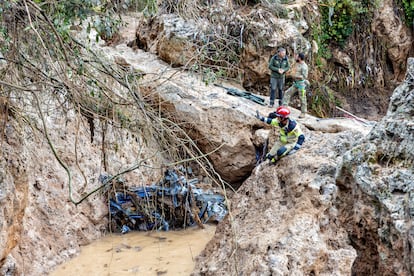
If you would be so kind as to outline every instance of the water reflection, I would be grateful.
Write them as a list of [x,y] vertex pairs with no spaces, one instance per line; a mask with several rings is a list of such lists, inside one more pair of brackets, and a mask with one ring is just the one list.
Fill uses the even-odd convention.
[[72,275],[144,275],[189,275],[192,271],[194,267],[194,258],[200,253],[207,243],[214,236],[215,226],[211,225],[205,225],[205,229],[193,228],[180,231],[156,232],[131,232],[124,235],[109,235],[87,246],[83,247],[79,256],[63,264],[50,274],[51,276]]

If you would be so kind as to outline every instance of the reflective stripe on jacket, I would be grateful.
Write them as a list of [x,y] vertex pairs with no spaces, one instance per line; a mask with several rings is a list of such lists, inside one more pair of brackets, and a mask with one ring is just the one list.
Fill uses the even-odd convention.
[[280,124],[277,118],[271,119],[270,123],[268,117],[268,123],[273,126],[278,126],[280,127],[280,131],[279,140],[284,144],[294,144],[296,143],[300,147],[303,143],[305,138],[298,124],[294,120],[290,119],[288,119],[288,125],[284,126]]

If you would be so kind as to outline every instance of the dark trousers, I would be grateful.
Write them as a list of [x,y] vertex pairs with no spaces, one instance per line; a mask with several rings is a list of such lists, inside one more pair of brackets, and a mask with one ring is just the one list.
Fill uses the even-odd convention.
[[284,75],[282,78],[275,78],[271,77],[270,82],[270,105],[273,105],[275,100],[276,92],[278,93],[279,105],[282,105],[283,96],[283,92],[285,80],[285,79]]

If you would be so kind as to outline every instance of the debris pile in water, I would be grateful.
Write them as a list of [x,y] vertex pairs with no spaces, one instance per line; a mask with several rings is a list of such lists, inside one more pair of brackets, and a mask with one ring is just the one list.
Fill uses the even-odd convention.
[[134,230],[146,231],[151,230],[166,230],[183,228],[197,224],[202,228],[204,223],[221,221],[227,213],[227,209],[224,197],[220,194],[215,193],[209,190],[204,190],[195,186],[198,182],[197,178],[187,180],[186,175],[192,175],[192,171],[182,167],[179,169],[168,169],[165,173],[164,177],[159,183],[148,186],[134,187],[125,187],[122,182],[118,181],[118,185],[113,186],[114,188],[110,190],[109,200],[110,208],[110,219],[115,231],[124,233]]

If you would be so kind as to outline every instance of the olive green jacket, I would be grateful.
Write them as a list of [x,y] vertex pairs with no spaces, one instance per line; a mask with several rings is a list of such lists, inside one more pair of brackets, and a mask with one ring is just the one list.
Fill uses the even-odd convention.
[[[289,70],[290,66],[289,62],[287,58],[288,57],[280,58],[277,54],[273,56],[269,62],[269,66],[268,67],[271,71],[271,77],[274,78],[282,78],[284,77],[286,72]],[[283,73],[281,75],[278,71],[279,69],[283,69]]]

